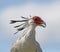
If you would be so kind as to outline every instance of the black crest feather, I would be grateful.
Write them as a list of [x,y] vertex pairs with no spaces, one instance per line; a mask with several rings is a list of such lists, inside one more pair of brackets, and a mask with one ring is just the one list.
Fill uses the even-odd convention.
[[[17,22],[24,22],[24,23],[16,26],[14,26],[14,28],[18,28],[17,30],[17,32],[13,33],[15,34],[18,33],[20,31],[26,28],[25,27],[27,27],[27,23],[26,23],[30,19],[27,18],[22,16],[20,17],[23,18],[24,20],[11,20],[10,24],[13,24]],[[20,27],[21,26],[21,27]],[[18,28],[19,27],[19,28]]]
[[18,22],[24,22],[29,20],[11,20],[10,24],[12,24]]

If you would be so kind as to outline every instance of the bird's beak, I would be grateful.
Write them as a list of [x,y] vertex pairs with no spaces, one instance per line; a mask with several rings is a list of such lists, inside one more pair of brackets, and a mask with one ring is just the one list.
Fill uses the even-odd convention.
[[46,27],[46,23],[44,22],[40,23],[40,27],[41,25],[44,29]]

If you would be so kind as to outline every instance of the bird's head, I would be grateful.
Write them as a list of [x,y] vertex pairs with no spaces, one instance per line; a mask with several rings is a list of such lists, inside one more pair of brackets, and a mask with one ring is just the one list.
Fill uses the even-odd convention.
[[29,21],[29,24],[33,25],[38,26],[46,27],[46,23],[40,18],[42,17],[36,16],[32,17]]
[[[46,27],[46,23],[41,19],[41,17],[38,16],[35,16],[29,19],[25,17],[21,17],[24,18],[24,20],[11,20],[11,23],[10,24],[16,23],[16,22],[24,22],[23,24],[20,24],[20,25],[16,26],[14,28],[18,28],[16,34],[18,31],[20,31],[31,25],[34,25],[34,26],[42,26],[42,27]],[[21,25],[22,27],[20,27]],[[19,27],[20,27],[20,28]]]

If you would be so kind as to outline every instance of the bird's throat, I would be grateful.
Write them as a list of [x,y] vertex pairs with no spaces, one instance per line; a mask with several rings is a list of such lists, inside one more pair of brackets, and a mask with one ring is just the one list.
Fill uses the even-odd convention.
[[27,34],[26,32],[25,37],[26,39],[35,40],[35,26],[31,25],[30,25],[27,30]]

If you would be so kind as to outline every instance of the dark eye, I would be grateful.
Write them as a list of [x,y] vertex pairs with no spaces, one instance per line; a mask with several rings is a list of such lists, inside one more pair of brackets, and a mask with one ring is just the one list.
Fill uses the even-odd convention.
[[39,19],[36,18],[35,20],[37,21]]

